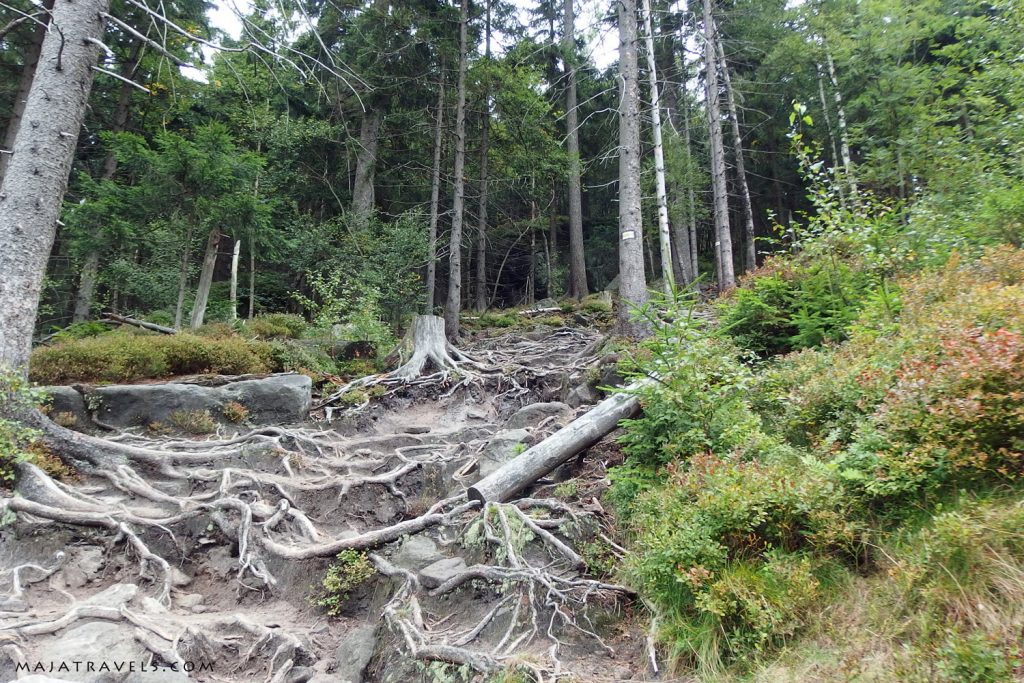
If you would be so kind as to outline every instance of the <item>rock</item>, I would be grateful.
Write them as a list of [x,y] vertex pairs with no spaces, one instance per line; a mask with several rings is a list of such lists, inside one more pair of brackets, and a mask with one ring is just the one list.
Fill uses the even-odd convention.
[[85,400],[80,392],[72,387],[66,386],[51,386],[42,388],[50,397],[49,416],[62,426],[79,431],[87,430],[94,426],[87,410]]
[[474,420],[488,420],[491,418],[486,411],[477,409],[470,409],[466,411],[466,418]]
[[86,546],[76,550],[73,557],[73,564],[83,571],[88,579],[92,580],[99,574],[105,563],[104,550],[96,546]]
[[235,382],[220,388],[226,401],[236,401],[244,405],[249,411],[248,421],[259,424],[298,422],[307,419],[311,404],[312,381],[308,376],[297,374],[271,376],[263,379]]
[[58,679],[43,675],[34,674],[17,679],[17,683],[67,683],[69,679]]
[[171,582],[173,586],[178,588],[187,586],[192,582],[192,578],[176,567],[170,567]]
[[224,421],[222,406],[229,402],[238,402],[247,408],[249,421],[256,424],[298,422],[306,418],[311,405],[311,379],[303,374],[276,375],[261,379],[232,382],[219,387],[210,387],[193,384],[173,383],[138,385],[114,385],[96,388],[93,393],[99,403],[97,418],[104,423],[117,427],[145,425],[155,422],[167,423],[172,413],[179,411],[208,411],[213,418]]
[[416,571],[444,557],[433,539],[424,533],[406,539],[400,548],[391,558],[392,563],[401,568],[412,571]]
[[431,430],[429,426],[410,426],[403,429],[403,432],[409,434],[425,434],[430,432]]
[[427,588],[435,588],[451,578],[465,570],[467,566],[463,558],[460,557],[441,559],[422,569],[419,573],[419,578],[423,586]]
[[334,674],[328,678],[335,683],[363,683],[363,674],[373,655],[376,645],[376,624],[364,624],[354,628],[342,638],[335,653],[336,665]]
[[533,442],[533,435],[525,429],[512,429],[499,432],[493,436],[485,447],[480,457],[478,474],[479,478],[485,477],[526,450]]
[[205,605],[199,604],[191,607],[190,612],[194,614],[201,614],[205,613],[210,609]]
[[62,573],[64,580],[66,586],[70,588],[80,588],[86,585],[88,578],[83,570],[78,565],[72,565],[63,568]]
[[299,666],[291,669],[285,679],[285,683],[308,683],[317,673],[310,667]]
[[633,677],[633,672],[629,668],[623,667],[619,667],[613,671],[613,675],[616,680],[631,680]]
[[595,403],[600,400],[601,396],[593,387],[586,383],[584,383],[571,390],[564,401],[570,406],[574,408]]
[[230,551],[227,547],[221,546],[217,546],[210,550],[206,555],[205,564],[209,572],[218,578],[225,579],[236,570],[238,566],[237,559],[231,555]]
[[515,413],[509,420],[506,426],[509,429],[516,429],[533,426],[545,419],[551,416],[564,415],[570,410],[569,406],[563,403],[557,402],[552,402],[548,403],[537,403],[525,406]]
[[175,601],[179,607],[190,609],[202,604],[205,598],[201,593],[192,593],[176,596]]
[[[147,654],[145,648],[134,640],[131,628],[104,621],[92,621],[68,628],[55,640],[44,646],[37,658],[45,667],[58,667],[63,663],[80,662],[77,672],[70,664],[71,671],[60,671],[59,675],[66,680],[93,683],[116,683],[139,680],[138,672],[133,673],[128,670],[128,663],[143,661]],[[118,672],[113,665],[124,662],[123,670]],[[123,586],[133,584],[117,584]]]
[[118,609],[135,598],[138,592],[138,585],[129,583],[120,583],[112,585],[103,591],[82,600],[80,604],[112,608]]

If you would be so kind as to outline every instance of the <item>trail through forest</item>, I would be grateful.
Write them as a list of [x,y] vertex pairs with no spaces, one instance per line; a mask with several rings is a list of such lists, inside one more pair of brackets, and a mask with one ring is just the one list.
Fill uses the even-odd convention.
[[[589,409],[558,402],[569,394],[593,398],[602,334],[590,328],[562,328],[482,338],[462,349],[491,372],[391,387],[384,396],[311,424],[268,427],[217,441],[154,438],[127,431],[108,440],[150,455],[84,473],[72,484],[59,483],[26,464],[15,497],[4,501],[6,515],[19,512],[2,530],[1,570],[12,589],[0,602],[0,679],[45,672],[60,680],[147,681],[359,681],[463,680],[518,664],[545,681],[569,673],[588,681],[627,679],[648,666],[644,632],[622,624],[633,594],[584,570],[595,551],[618,553],[597,498],[606,465],[600,457],[574,460],[511,505],[466,503],[465,488]],[[157,666],[160,673],[84,672],[89,661]]]

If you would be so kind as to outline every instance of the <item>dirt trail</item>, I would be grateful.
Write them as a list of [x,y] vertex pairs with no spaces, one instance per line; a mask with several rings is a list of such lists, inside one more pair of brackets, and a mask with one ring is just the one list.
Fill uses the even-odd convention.
[[[533,500],[479,510],[464,502],[465,487],[586,409],[553,403],[582,381],[601,337],[597,331],[580,328],[481,339],[466,346],[468,354],[506,373],[485,383],[451,378],[446,383],[398,389],[376,402],[313,425],[261,429],[234,439],[201,442],[119,435],[115,442],[141,451],[139,457],[88,471],[72,485],[56,484],[33,470],[24,473],[18,499],[5,500],[0,540],[0,682],[38,673],[69,681],[381,681],[486,680],[480,672],[518,664],[534,679],[551,680],[570,672],[580,681],[641,680],[647,656],[642,635],[620,620],[630,600],[625,590],[582,571],[581,557],[604,532],[591,502],[568,503],[544,487]],[[352,544],[376,570],[374,578],[356,585],[333,618],[314,602],[323,595],[321,583],[337,552]]]

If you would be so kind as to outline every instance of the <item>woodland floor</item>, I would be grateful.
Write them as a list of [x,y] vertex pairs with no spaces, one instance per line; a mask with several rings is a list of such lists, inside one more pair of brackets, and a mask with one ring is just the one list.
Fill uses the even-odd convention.
[[[210,661],[214,671],[107,674],[50,673],[56,679],[100,681],[340,681],[347,659],[368,659],[364,681],[488,680],[499,670],[519,665],[529,681],[668,680],[652,672],[644,623],[630,593],[594,572],[593,552],[613,564],[617,553],[612,522],[598,501],[605,484],[605,468],[621,456],[608,438],[559,470],[514,504],[473,507],[464,496],[475,470],[510,446],[517,452],[572,420],[572,412],[549,416],[518,430],[505,429],[508,418],[525,405],[560,399],[595,367],[601,334],[586,327],[482,336],[461,348],[492,373],[440,377],[418,384],[387,385],[387,395],[309,423],[267,428],[200,441],[122,433],[108,439],[126,448],[124,457],[86,468],[71,482],[54,482],[33,467],[23,471],[18,492],[3,501],[0,541],[0,681],[26,676],[15,665],[59,664],[74,655],[98,662],[127,658],[156,665]],[[352,590],[335,617],[316,604],[324,576],[339,550],[363,550],[378,573]],[[444,574],[428,586],[418,563],[441,563]]]

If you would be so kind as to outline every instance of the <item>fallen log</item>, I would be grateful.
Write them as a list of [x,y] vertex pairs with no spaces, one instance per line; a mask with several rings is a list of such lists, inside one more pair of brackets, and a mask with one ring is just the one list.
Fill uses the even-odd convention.
[[130,325],[165,334],[176,334],[178,331],[172,328],[141,320],[112,313],[104,313],[102,322],[112,322]]
[[467,494],[470,501],[503,503],[511,500],[533,483],[578,453],[593,445],[615,428],[621,420],[634,416],[640,409],[636,390],[655,380],[645,379],[634,383],[598,404],[591,410],[538,444],[530,448],[468,489]]

